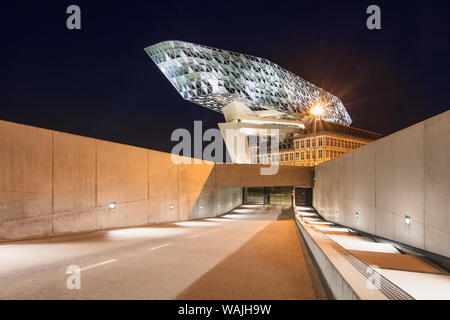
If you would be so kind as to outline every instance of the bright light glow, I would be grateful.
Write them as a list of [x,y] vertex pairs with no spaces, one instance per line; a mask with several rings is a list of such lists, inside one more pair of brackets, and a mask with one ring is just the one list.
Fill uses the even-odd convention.
[[410,216],[405,215],[405,224],[407,225],[411,225],[412,221],[412,218],[411,220]]
[[174,205],[172,203],[170,206],[170,209],[173,209],[174,207]]
[[349,229],[347,228],[334,227],[320,226],[315,226],[315,228],[321,231],[327,231],[334,232],[332,231],[341,232],[349,232]]
[[334,225],[333,223],[324,221],[308,221],[308,223],[316,225]]
[[244,213],[242,214],[249,213],[257,213],[258,211],[259,210],[249,209],[235,209],[231,212],[236,213]]
[[303,217],[318,217],[318,215],[314,213],[308,212],[298,212],[298,214],[299,214]]
[[419,300],[450,300],[450,276],[446,275],[435,274],[403,271],[375,268],[375,270],[416,299]]
[[181,222],[177,222],[173,223],[174,225],[186,227],[207,227],[220,226],[220,224],[218,223],[206,221],[185,221]]
[[108,208],[111,209],[115,209],[116,207],[116,203],[114,202],[112,202],[108,204]]
[[395,247],[390,244],[386,243],[378,243],[374,241],[367,237],[356,236],[336,235],[331,234],[327,236],[338,244],[342,247],[348,250],[368,251],[375,252],[389,253],[396,254],[401,254]]
[[317,103],[311,107],[309,112],[314,116],[318,117],[319,116],[323,115],[324,111],[324,110],[323,106],[319,103]]
[[359,219],[359,213],[357,212],[355,212],[355,218],[358,219]]
[[296,206],[295,209],[298,210],[313,211],[312,207],[302,206]]
[[319,221],[322,219],[316,218],[306,217],[304,218],[303,219],[303,220],[308,221]]
[[113,230],[107,231],[106,235],[108,240],[125,240],[129,239],[150,238],[162,238],[175,235],[181,234],[185,232],[185,231],[179,228],[171,228],[149,227],[143,228],[134,228]]

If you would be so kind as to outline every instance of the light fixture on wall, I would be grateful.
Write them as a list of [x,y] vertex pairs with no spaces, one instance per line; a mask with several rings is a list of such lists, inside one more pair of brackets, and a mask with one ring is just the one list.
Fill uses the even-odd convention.
[[203,206],[200,206],[200,209],[203,209]]
[[355,212],[355,218],[358,219],[359,219],[359,212]]
[[217,207],[220,207],[222,205],[218,204]]
[[111,209],[115,209],[116,207],[116,203],[114,202],[112,202],[108,204],[108,208]]
[[404,220],[406,225],[411,225],[412,221],[411,217],[407,215],[405,215]]
[[174,205],[172,203],[169,207],[170,209],[174,209]]

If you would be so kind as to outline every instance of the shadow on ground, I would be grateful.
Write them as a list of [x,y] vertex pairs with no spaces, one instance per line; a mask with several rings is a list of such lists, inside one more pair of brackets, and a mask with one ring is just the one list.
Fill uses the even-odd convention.
[[270,223],[235,252],[204,275],[177,296],[177,299],[267,299],[271,300],[282,299],[288,300],[295,299],[327,299],[327,295],[318,274],[292,218],[292,210],[286,209],[281,212],[276,221]]

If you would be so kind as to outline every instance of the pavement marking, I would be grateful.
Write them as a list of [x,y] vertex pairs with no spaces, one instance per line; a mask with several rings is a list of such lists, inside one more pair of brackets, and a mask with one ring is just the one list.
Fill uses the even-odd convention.
[[200,236],[200,234],[195,234],[197,235],[193,235],[189,237],[188,238],[188,239],[192,239]]
[[165,247],[170,245],[170,243],[166,243],[164,244],[150,248],[150,250],[156,250],[160,248]]
[[[78,270],[79,272],[94,268],[100,266],[114,262],[119,261],[116,259],[111,259],[109,260],[95,264],[81,268]],[[71,274],[74,272],[66,272],[66,274]]]

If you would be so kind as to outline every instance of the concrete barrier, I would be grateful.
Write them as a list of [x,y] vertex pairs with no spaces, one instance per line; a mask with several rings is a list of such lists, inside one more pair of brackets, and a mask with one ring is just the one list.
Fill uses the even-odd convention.
[[[176,165],[172,163],[170,154],[151,150],[2,121],[0,121],[0,239],[5,240],[64,234],[113,228],[217,216],[226,212],[242,204],[242,191],[241,187],[217,188],[215,184],[215,164],[207,161],[194,165]],[[114,202],[115,208],[108,208]]]
[[[313,196],[314,207],[322,216],[328,220],[447,257],[450,255],[450,111],[443,113],[369,144],[316,167],[316,179]],[[411,224],[405,224],[405,216],[411,217]]]
[[[260,176],[261,165],[245,165],[219,164],[203,161],[199,164],[173,164],[171,154],[24,125],[4,121],[0,121],[0,240],[26,238],[149,224],[216,216],[225,213],[242,204],[242,187],[259,186],[311,185],[311,169],[280,166],[277,175]],[[110,210],[109,205],[114,203],[115,208]]]

